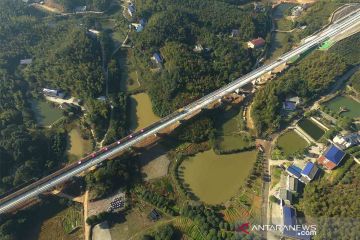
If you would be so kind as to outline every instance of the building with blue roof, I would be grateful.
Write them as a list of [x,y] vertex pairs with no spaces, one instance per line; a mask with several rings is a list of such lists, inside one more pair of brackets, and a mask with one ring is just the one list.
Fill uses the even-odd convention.
[[286,237],[288,237],[293,239],[297,239],[306,240],[310,239],[310,236],[302,236],[300,231],[296,228],[297,223],[296,210],[292,207],[285,205],[282,204],[282,212],[283,222],[282,220],[283,225],[284,229],[283,227],[282,234]]
[[154,53],[153,56],[154,61],[158,64],[161,64],[163,61],[161,57],[158,53]]
[[291,176],[298,179],[301,177],[301,173],[302,169],[294,165],[290,165],[292,166],[289,166],[286,170],[287,173]]
[[322,165],[328,169],[331,170],[338,166],[340,163],[344,158],[346,154],[345,152],[344,152],[339,148],[334,145],[331,145],[318,160],[318,163]]
[[305,166],[303,170],[301,172],[301,176],[300,181],[307,183],[313,180],[316,175],[318,171],[318,167],[313,163],[312,162],[308,162]]

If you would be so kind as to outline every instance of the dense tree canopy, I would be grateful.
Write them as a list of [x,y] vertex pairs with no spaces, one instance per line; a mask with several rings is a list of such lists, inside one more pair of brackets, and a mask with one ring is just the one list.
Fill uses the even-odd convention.
[[[246,10],[225,2],[217,1],[190,1],[186,0],[181,2],[165,0],[155,1],[142,0],[136,2],[137,16],[145,18],[147,23],[142,33],[132,33],[132,40],[137,50],[137,56],[141,58],[146,57],[150,58],[154,52],[159,52],[165,62],[159,71],[152,71],[144,70],[143,77],[146,81],[156,115],[163,116],[175,110],[250,71],[257,58],[261,52],[247,50],[244,43],[258,36],[266,37],[270,29],[270,18],[268,10],[262,13],[254,13],[252,8]],[[193,50],[196,44],[201,44],[204,50],[198,53]],[[149,60],[141,66],[146,69],[155,67]],[[240,34],[235,38],[230,37],[232,30],[239,30]]]
[[275,81],[272,81],[263,88],[258,91],[255,96],[252,108],[252,114],[257,132],[263,134],[267,132],[271,132],[279,128],[281,121],[281,117],[280,113],[282,104],[286,97],[291,96],[300,96],[304,101],[308,101],[314,99],[322,94],[330,88],[334,83],[337,77],[342,75],[346,71],[347,66],[343,58],[331,53],[327,53],[315,52],[299,63],[298,65],[294,66],[286,72]]
[[358,215],[360,211],[360,203],[358,199],[360,192],[359,186],[360,176],[360,167],[355,162],[352,167],[335,182],[332,182],[328,179],[323,178],[305,186],[304,195],[300,203],[300,207],[308,218],[317,221],[318,230],[315,239],[356,239],[358,233],[360,229],[359,221],[357,221]]

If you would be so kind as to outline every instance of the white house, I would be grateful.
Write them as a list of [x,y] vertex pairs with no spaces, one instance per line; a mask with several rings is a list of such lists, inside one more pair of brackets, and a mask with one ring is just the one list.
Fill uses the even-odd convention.
[[20,60],[20,65],[28,65],[32,63],[32,59],[24,59]]
[[360,131],[358,132],[352,133],[345,136],[344,136],[340,134],[338,135],[333,138],[333,142],[342,149],[346,149],[355,145],[356,145],[360,144]]

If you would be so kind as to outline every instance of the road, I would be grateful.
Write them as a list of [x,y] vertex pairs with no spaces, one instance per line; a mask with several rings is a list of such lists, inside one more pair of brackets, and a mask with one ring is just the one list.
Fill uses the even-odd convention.
[[264,74],[285,63],[294,57],[309,50],[332,37],[345,32],[356,24],[360,24],[360,11],[355,11],[330,25],[330,26],[322,31],[308,37],[304,40],[304,44],[282,55],[275,61],[269,64],[263,66],[239,78],[225,86],[211,93],[175,112],[167,116],[145,128],[126,137],[80,160],[76,163],[70,165],[48,176],[41,179],[34,183],[0,199],[0,213],[7,212],[44,192],[90,168],[107,159],[117,155],[121,152],[128,149],[136,144],[170,126],[187,117],[192,115],[212,103],[231,93],[254,80]]

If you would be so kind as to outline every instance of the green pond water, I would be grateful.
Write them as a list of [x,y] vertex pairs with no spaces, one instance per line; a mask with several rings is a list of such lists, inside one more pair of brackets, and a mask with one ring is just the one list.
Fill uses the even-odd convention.
[[225,202],[235,195],[250,172],[256,159],[256,151],[252,151],[235,154],[223,155],[216,155],[212,149],[198,154],[183,161],[179,169],[180,173],[182,170],[185,183],[188,184],[192,192],[202,201],[209,204],[219,204]]
[[250,136],[244,132],[240,132],[240,127],[242,119],[240,108],[233,107],[218,114],[218,116],[215,122],[215,125],[218,133],[217,142],[218,147],[223,150],[227,150],[238,149],[249,145],[249,141],[245,138]]
[[62,117],[62,111],[59,109],[54,107],[49,103],[45,101],[41,100],[32,100],[31,103],[31,107],[35,115],[37,123],[42,126],[46,126],[50,125]]
[[351,118],[356,118],[360,117],[360,103],[356,101],[349,97],[342,96],[338,96],[329,101],[325,103],[326,107],[327,107],[332,111],[337,113],[340,112],[340,108],[345,108],[349,111],[343,112],[340,114]]
[[325,131],[311,120],[306,118],[304,118],[298,122],[298,126],[310,136],[316,141],[318,140],[324,135]]
[[69,133],[69,151],[68,149],[69,156],[69,160],[71,161],[75,161],[81,158],[84,154],[92,151],[92,146],[91,141],[83,139],[81,135],[80,130],[77,128],[73,128]]
[[302,150],[308,146],[308,143],[300,136],[294,131],[292,130],[290,130],[281,135],[277,140],[277,144],[285,154],[289,156],[290,155],[294,154],[297,152]]
[[151,124],[160,119],[158,116],[156,116],[152,110],[152,107],[150,97],[145,93],[138,93],[140,94],[133,95],[131,96],[130,101],[130,117],[131,121],[130,128],[133,130],[139,130]]
[[274,10],[273,13],[273,17],[276,18],[280,18],[284,17],[284,15],[285,11],[286,11],[291,8],[295,6],[296,6],[296,4],[288,3],[282,3],[278,5],[277,5]]

